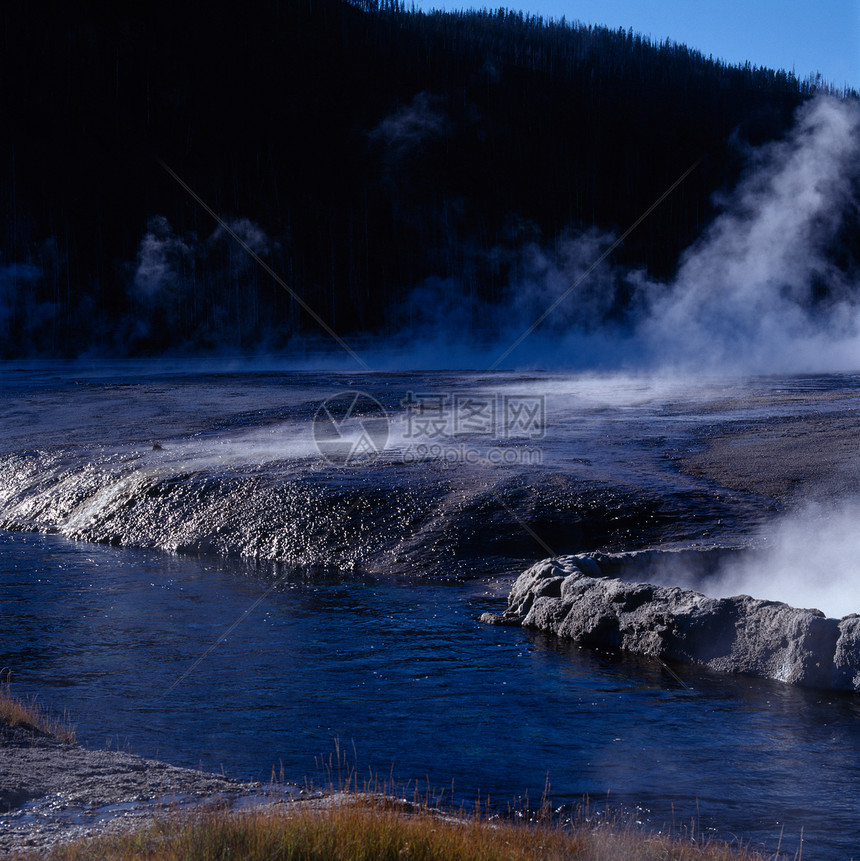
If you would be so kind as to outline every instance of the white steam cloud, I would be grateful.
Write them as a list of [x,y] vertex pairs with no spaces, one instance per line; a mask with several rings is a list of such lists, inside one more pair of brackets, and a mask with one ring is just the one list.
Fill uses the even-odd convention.
[[236,349],[249,340],[255,348],[263,348],[272,323],[260,304],[259,278],[262,271],[247,249],[269,259],[280,248],[258,225],[244,217],[226,222],[230,231],[219,225],[205,240],[192,232],[178,234],[164,215],[150,219],[133,267],[129,267],[128,294],[132,301],[131,310],[120,326],[126,349],[142,345],[144,350],[159,349],[165,345],[195,350]]
[[[799,108],[793,130],[784,139],[749,151],[747,170],[736,188],[722,200],[722,210],[700,239],[683,254],[675,278],[669,283],[656,282],[643,271],[623,271],[607,261],[592,269],[614,238],[591,231],[563,236],[548,246],[533,240],[518,246],[466,254],[467,267],[450,278],[433,278],[418,287],[401,309],[402,335],[396,346],[403,364],[428,365],[444,356],[448,367],[487,367],[527,330],[531,332],[503,365],[599,370],[700,371],[736,374],[859,370],[860,366],[860,283],[855,263],[834,264],[848,217],[857,218],[860,181],[860,103],[820,95]],[[471,287],[470,267],[499,267],[500,261],[508,270],[506,296],[499,302],[480,303]],[[558,299],[563,299],[538,326],[533,326]]]
[[180,282],[184,275],[183,271],[188,267],[192,252],[188,244],[175,234],[168,220],[163,216],[157,216],[150,220],[147,231],[140,244],[133,282],[134,293],[138,298],[150,301],[156,301],[160,299],[163,292],[171,289]]
[[[794,130],[786,140],[771,144],[754,154],[750,170],[728,201],[726,209],[683,257],[677,277],[667,294],[654,302],[640,331],[657,361],[687,363],[691,359],[730,370],[767,371],[859,368],[860,364],[860,301],[854,284],[846,283],[845,275],[830,262],[827,253],[838,234],[846,209],[858,206],[854,191],[860,169],[860,107],[855,103],[822,96],[801,107]],[[825,286],[829,299],[824,302],[815,302],[816,285]]]
[[[149,220],[147,231],[140,243],[131,289],[136,298],[151,301],[163,301],[169,294],[184,291],[198,272],[205,271],[214,259],[220,256],[224,260],[218,260],[219,274],[224,279],[242,277],[257,265],[245,248],[238,244],[221,224],[205,241],[200,241],[194,234],[178,236],[165,216],[157,216]],[[230,230],[257,254],[265,254],[270,250],[271,240],[258,225],[245,217],[228,221]]]
[[703,586],[703,590],[715,597],[747,594],[757,598],[781,601],[796,607],[820,609],[829,617],[840,618],[852,613],[860,613],[860,532],[857,527],[860,522],[860,499],[852,498],[829,504],[811,503],[773,523],[760,536],[761,549],[725,563],[716,578]]

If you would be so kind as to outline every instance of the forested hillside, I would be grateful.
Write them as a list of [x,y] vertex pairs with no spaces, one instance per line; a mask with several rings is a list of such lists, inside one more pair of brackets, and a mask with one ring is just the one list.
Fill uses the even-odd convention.
[[[798,104],[826,85],[755,66],[728,66],[681,44],[653,44],[632,33],[538,19],[507,10],[424,14],[390,1],[270,0],[242,5],[97,0],[59,5],[8,0],[0,10],[2,31],[0,285],[0,356],[146,353],[169,351],[277,349],[318,326],[163,167],[165,163],[340,334],[390,331],[403,322],[405,298],[428,280],[443,280],[451,292],[492,304],[513,287],[523,245],[597,229],[618,236],[692,164],[699,166],[614,253],[615,259],[659,279],[671,276],[681,252],[714,216],[714,193],[735,183],[747,147],[785,135]],[[610,312],[624,315],[622,295]]]

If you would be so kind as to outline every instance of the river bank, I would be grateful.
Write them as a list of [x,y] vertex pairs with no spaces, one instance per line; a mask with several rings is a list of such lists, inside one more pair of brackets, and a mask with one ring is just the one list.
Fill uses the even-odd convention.
[[3,773],[0,788],[0,856],[26,861],[39,858],[188,859],[195,861],[229,855],[247,858],[292,857],[340,858],[346,853],[354,857],[459,859],[484,858],[515,859],[579,858],[588,861],[618,856],[641,861],[670,857],[685,861],[760,861],[765,857],[742,846],[709,841],[697,832],[694,824],[662,833],[611,820],[608,811],[580,811],[576,821],[555,817],[547,803],[533,811],[519,811],[507,819],[476,807],[475,812],[447,811],[426,800],[411,801],[377,789],[359,789],[350,777],[344,789],[324,793],[241,782],[116,751],[91,751],[30,728],[0,726]]
[[0,725],[0,854],[22,851],[45,851],[59,843],[91,836],[102,831],[140,827],[160,811],[177,810],[202,804],[213,799],[237,801],[261,796],[261,784],[238,781],[193,769],[181,768],[121,751],[91,749],[63,741],[32,727]]

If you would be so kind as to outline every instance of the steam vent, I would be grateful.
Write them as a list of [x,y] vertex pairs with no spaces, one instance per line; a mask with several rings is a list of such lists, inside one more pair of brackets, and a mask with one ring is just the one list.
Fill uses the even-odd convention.
[[518,577],[511,590],[504,615],[483,614],[482,622],[516,625],[551,633],[590,648],[622,650],[667,660],[702,665],[721,672],[759,676],[802,686],[860,692],[860,615],[852,614],[840,620],[828,618],[819,610],[794,608],[782,602],[759,600],[745,595],[714,599],[688,589],[635,582],[615,576],[625,563],[623,555],[595,555],[560,556],[538,562]]

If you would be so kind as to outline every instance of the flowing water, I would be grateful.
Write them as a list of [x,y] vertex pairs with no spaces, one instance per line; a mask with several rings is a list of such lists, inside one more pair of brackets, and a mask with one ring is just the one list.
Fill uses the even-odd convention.
[[[501,612],[512,577],[528,564],[551,553],[664,547],[734,548],[749,543],[775,503],[752,492],[726,489],[682,464],[726,429],[853,414],[860,380],[846,377],[697,382],[527,374],[352,374],[151,366],[95,367],[42,365],[3,367],[0,415],[0,574],[2,633],[0,663],[14,670],[15,688],[73,714],[81,740],[248,778],[319,778],[316,760],[340,742],[363,773],[427,783],[456,803],[488,798],[502,809],[526,797],[537,801],[548,782],[556,807],[589,798],[594,811],[610,806],[653,828],[684,824],[769,847],[797,848],[803,828],[805,858],[847,857],[860,843],[855,788],[860,780],[860,725],[856,698],[584,650],[525,630],[481,625],[482,611]],[[346,417],[336,409],[351,401],[365,412]]]

